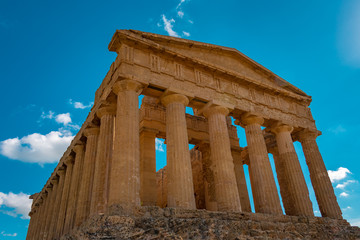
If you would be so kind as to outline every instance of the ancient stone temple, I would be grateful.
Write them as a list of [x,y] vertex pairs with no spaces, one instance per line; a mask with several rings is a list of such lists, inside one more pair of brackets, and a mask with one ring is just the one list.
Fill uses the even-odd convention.
[[[316,127],[310,109],[311,97],[235,49],[171,37],[131,30],[119,30],[114,34],[108,49],[117,53],[117,57],[95,94],[94,106],[82,126],[41,191],[31,196],[33,202],[27,240],[47,239],[275,239],[294,238],[353,239],[360,238],[359,229],[351,226],[344,220],[315,138],[321,134]],[[298,140],[302,145],[312,184],[322,217],[315,217],[309,193],[293,142]],[[156,173],[155,138],[164,138],[167,148],[167,166]],[[255,208],[252,213],[243,164],[248,165],[252,195]],[[240,146],[236,128],[232,122],[245,129],[247,146]],[[276,178],[273,173],[269,159],[269,153],[273,155],[276,168]],[[184,113],[187,106],[193,109],[194,115]],[[144,96],[139,110],[139,95]],[[196,145],[189,152],[189,144]],[[278,192],[276,180],[280,187]],[[280,198],[285,211],[281,207]]]

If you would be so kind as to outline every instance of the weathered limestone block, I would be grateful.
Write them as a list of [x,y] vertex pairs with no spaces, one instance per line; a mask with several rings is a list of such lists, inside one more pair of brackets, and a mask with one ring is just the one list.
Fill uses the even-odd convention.
[[168,208],[162,209],[158,207],[143,207],[136,211],[136,215],[130,216],[119,215],[117,216],[109,216],[105,215],[92,217],[82,224],[80,228],[68,235],[63,236],[60,240],[73,240],[81,239],[85,240],[96,239],[210,239],[248,239],[252,240],[259,239],[360,239],[360,228],[356,227],[352,227],[345,221],[326,218],[324,219],[316,217],[297,217],[248,213],[236,213],[212,212],[204,210],[192,210]]

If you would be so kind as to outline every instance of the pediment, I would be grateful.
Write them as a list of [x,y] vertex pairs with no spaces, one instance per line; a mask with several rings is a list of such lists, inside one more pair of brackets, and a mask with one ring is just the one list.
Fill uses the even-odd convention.
[[236,49],[184,39],[134,30],[117,30],[117,31],[109,45],[109,51],[116,51],[121,40],[126,39],[134,41],[141,41],[146,44],[154,45],[163,50],[172,52],[201,63],[201,64],[218,68],[237,76],[246,79],[254,84],[270,86],[273,88],[277,88],[294,93],[303,97],[310,97],[298,88],[278,76],[258,63],[254,61]]

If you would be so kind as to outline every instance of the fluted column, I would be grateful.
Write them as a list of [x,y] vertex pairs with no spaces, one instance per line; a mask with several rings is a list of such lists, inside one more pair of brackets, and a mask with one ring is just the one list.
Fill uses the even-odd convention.
[[290,197],[290,191],[288,188],[288,181],[287,179],[285,167],[283,161],[280,159],[277,147],[270,149],[269,152],[273,155],[278,182],[279,184],[282,201],[285,211],[286,215],[290,215],[291,211],[292,205]]
[[141,204],[144,206],[156,206],[157,196],[156,170],[156,154],[155,143],[156,135],[157,131],[150,129],[142,128],[140,132],[140,183],[141,181],[140,188],[140,192]]
[[207,143],[202,143],[198,145],[198,149],[200,152],[201,150],[204,175],[204,181],[205,187],[204,185],[205,193],[205,205],[207,210],[212,211],[216,211],[218,210],[217,206],[216,195],[215,185],[214,174],[214,165],[211,158],[211,154],[210,145]]
[[186,96],[178,94],[173,94],[165,96],[161,99],[162,103],[166,108],[166,132],[167,154],[168,197],[168,207],[175,207],[189,209],[196,209],[194,193],[190,154],[189,150],[187,129],[185,113],[185,108],[189,101]]
[[73,228],[75,220],[75,215],[77,207],[77,202],[79,194],[80,182],[82,178],[83,169],[84,157],[85,153],[83,144],[78,144],[73,147],[73,151],[75,152],[75,160],[73,170],[73,175],[69,192],[69,197],[68,204],[65,221],[64,229],[64,233],[67,233]]
[[244,126],[247,140],[249,157],[249,169],[250,177],[254,200],[255,211],[261,213],[278,214],[282,214],[282,211],[278,194],[274,178],[269,160],[268,154],[263,134],[260,126],[263,124],[263,118],[252,115],[246,115],[242,117],[241,121]]
[[116,212],[120,206],[124,209],[131,211],[134,206],[140,206],[140,174],[139,169],[140,165],[139,136],[139,105],[138,98],[142,85],[136,81],[128,80],[123,80],[115,83],[113,90],[117,96],[117,108],[115,124],[114,150],[111,164],[110,177],[109,200],[109,212]]
[[42,215],[40,222],[40,230],[39,239],[44,239],[44,235],[46,222],[46,219],[50,206],[52,203],[50,202],[52,190],[52,187],[48,186],[46,190],[47,194],[44,197],[44,205],[45,205],[43,214]]
[[36,231],[38,224],[39,214],[39,210],[38,205],[35,205],[33,211],[34,209],[34,213],[32,221],[33,221],[33,225],[32,230],[29,237],[30,240],[35,239],[36,239]]
[[37,201],[38,207],[38,215],[36,221],[35,229],[34,234],[34,239],[39,239],[40,235],[41,225],[41,219],[43,215],[44,211],[44,203],[43,196],[38,197],[41,198]]
[[59,180],[57,176],[56,177],[50,180],[50,182],[52,185],[52,191],[49,199],[50,205],[46,215],[46,222],[44,228],[43,239],[49,239],[51,223],[53,219],[54,212],[56,199],[58,194],[58,190]]
[[232,154],[234,162],[234,168],[236,179],[239,196],[240,199],[241,209],[244,212],[251,212],[251,208],[248,191],[246,183],[244,171],[243,167],[243,163],[241,157],[241,153],[237,151],[233,150],[232,149]]
[[68,156],[65,160],[64,162],[66,166],[65,178],[63,191],[59,208],[59,214],[56,229],[56,238],[60,238],[63,232],[63,227],[64,227],[66,211],[68,204],[69,193],[72,177],[74,159],[73,156]]
[[342,219],[342,214],[339,206],[337,202],[333,187],[330,180],[323,160],[316,141],[317,133],[304,131],[299,134],[299,141],[301,142],[303,150],[309,170],[311,180],[319,207],[321,213],[323,217],[328,217],[338,219]]
[[34,219],[35,221],[34,215],[35,217],[35,211],[32,206],[32,208],[28,215],[29,215],[30,219],[30,220],[27,233],[26,240],[30,240],[33,239],[32,236],[33,231],[35,226],[35,222]]
[[52,240],[56,236],[56,232],[57,222],[59,214],[59,207],[61,203],[62,194],[64,186],[65,178],[65,170],[62,168],[57,171],[57,173],[59,176],[59,181],[56,196],[56,200],[55,200],[51,218],[51,222],[47,237],[48,240]]
[[310,199],[308,190],[300,164],[298,158],[297,154],[294,147],[291,135],[293,128],[287,125],[281,125],[272,129],[276,136],[276,140],[279,154],[279,159],[282,163],[284,168],[288,186],[288,192],[291,203],[292,208],[289,209],[289,215],[293,215],[314,216],[312,205]]
[[218,208],[219,211],[241,211],[240,201],[234,169],[234,165],[231,151],[230,140],[226,121],[226,117],[229,112],[227,108],[220,106],[212,106],[205,111],[204,114],[208,119],[210,144],[211,150],[211,158],[216,168],[214,178],[215,182],[216,196]]
[[95,165],[94,182],[92,192],[90,213],[92,214],[105,213],[108,201],[108,186],[110,166],[113,150],[114,127],[116,110],[115,106],[108,106],[106,107],[102,107],[98,110],[96,114],[100,119],[100,131],[98,140],[96,160]]
[[79,191],[75,221],[75,226],[79,226],[88,217],[90,212],[91,196],[93,181],[95,164],[95,160],[97,151],[97,147],[99,131],[99,127],[93,127],[85,129],[84,134],[87,138],[86,145],[86,149],[84,159],[82,178],[81,178],[79,187]]

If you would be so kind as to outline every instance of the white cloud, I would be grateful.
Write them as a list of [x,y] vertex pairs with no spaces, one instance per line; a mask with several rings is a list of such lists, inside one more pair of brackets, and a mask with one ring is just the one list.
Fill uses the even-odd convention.
[[180,8],[181,6],[186,0],[180,0],[179,4],[177,5],[176,9]]
[[352,226],[356,226],[360,227],[360,218],[356,218],[358,219],[348,219],[349,222]]
[[347,208],[342,208],[342,211],[345,211],[353,209],[349,206],[345,207]]
[[336,188],[343,189],[348,185],[352,183],[358,182],[354,180],[347,180],[347,181],[341,184],[337,184]]
[[58,123],[61,123],[65,125],[66,126],[67,124],[72,122],[70,115],[70,113],[62,113],[64,114],[59,114],[55,117],[55,121]]
[[180,11],[177,12],[178,16],[181,18],[183,18],[184,14],[184,12],[180,10]]
[[164,29],[168,34],[169,36],[178,37],[180,36],[173,30],[173,26],[174,27],[172,23],[176,22],[175,21],[174,19],[166,19],[166,17],[163,13],[162,18],[164,25]]
[[41,118],[44,119],[53,119],[55,113],[54,112],[50,110],[51,111],[49,111],[46,113],[43,111],[41,115]]
[[81,102],[80,102],[75,101],[74,103],[72,99],[69,99],[69,103],[74,106],[74,108],[78,109],[82,109],[91,108],[93,104],[93,102],[91,102],[87,105],[85,105]]
[[[11,192],[7,194],[2,192],[0,192],[0,207],[5,207],[10,209],[12,210],[6,211],[2,210],[1,212],[8,215],[15,217],[21,216],[19,217],[22,219],[29,219],[29,218],[28,214],[31,208],[32,200],[28,198],[30,195],[20,192],[19,194],[15,194]],[[1,232],[2,235],[5,232]]]
[[352,174],[351,173],[348,169],[343,167],[339,167],[336,171],[328,170],[328,174],[331,181],[332,182],[336,181],[341,180],[347,177],[348,174]]
[[5,156],[11,159],[23,161],[23,162],[38,163],[41,165],[45,163],[53,163],[58,161],[71,142],[74,136],[72,136],[71,132],[64,130],[58,131],[52,131],[45,135],[35,133],[25,136],[20,139],[18,137],[10,139],[5,140],[0,142],[0,153]]
[[335,134],[338,134],[343,133],[347,131],[342,125],[338,125],[338,126],[330,128],[327,130]]
[[350,195],[348,193],[344,192],[343,192],[339,195],[342,197],[348,197]]
[[191,24],[195,23],[191,20],[189,20],[187,21]]
[[2,231],[1,234],[2,236],[9,237],[16,237],[17,235],[17,233],[9,234],[10,233],[5,233],[5,231]]
[[164,152],[163,141],[157,138],[155,140],[155,146],[157,151]]
[[187,37],[191,36],[190,35],[190,33],[188,32],[183,31],[183,33],[182,31],[183,35],[185,35]]

